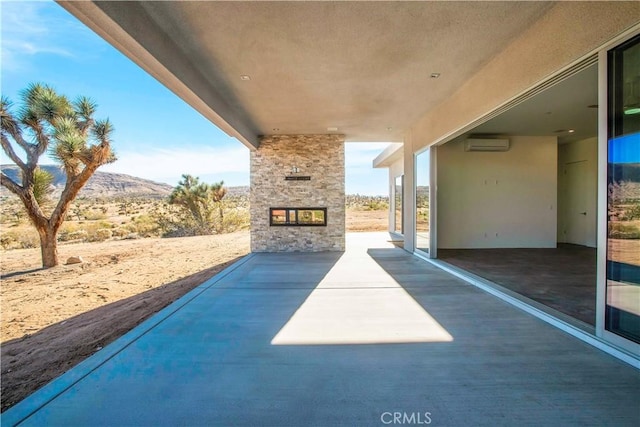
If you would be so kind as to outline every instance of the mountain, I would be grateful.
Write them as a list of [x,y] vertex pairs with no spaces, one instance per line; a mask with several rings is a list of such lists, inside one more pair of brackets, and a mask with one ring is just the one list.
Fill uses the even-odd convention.
[[[167,197],[173,189],[171,185],[156,182],[128,175],[97,171],[89,180],[80,192],[79,197],[96,198],[108,198],[119,197],[162,198]],[[55,188],[54,193],[58,193],[62,191],[66,180],[65,176],[61,169],[54,165],[42,165],[41,168],[52,174],[54,178],[53,185]],[[20,170],[16,165],[1,165],[0,167],[4,173],[12,179],[19,182]],[[0,187],[0,194],[5,195],[12,194],[3,187]]]

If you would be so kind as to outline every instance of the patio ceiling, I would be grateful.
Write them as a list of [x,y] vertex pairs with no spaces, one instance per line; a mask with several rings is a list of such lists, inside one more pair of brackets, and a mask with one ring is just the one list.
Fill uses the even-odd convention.
[[94,2],[60,1],[61,5],[141,66],[226,132],[250,147],[257,147],[259,134],[311,134],[334,133],[344,134],[347,141],[403,141],[403,135],[416,120],[456,91],[458,87],[548,10],[553,2],[169,2],[144,1],[138,2]]

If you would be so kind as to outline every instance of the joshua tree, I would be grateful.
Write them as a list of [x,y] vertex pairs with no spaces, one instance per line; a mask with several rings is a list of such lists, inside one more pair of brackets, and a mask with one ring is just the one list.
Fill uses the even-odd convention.
[[171,194],[169,198],[169,203],[180,206],[187,211],[195,223],[198,234],[205,234],[209,232],[214,224],[213,213],[216,206],[219,213],[221,227],[223,216],[222,200],[226,194],[226,190],[223,186],[224,182],[209,184],[199,182],[199,178],[184,173],[181,180]]
[[[28,216],[39,233],[43,267],[48,268],[58,265],[57,234],[71,203],[99,166],[117,160],[112,150],[110,136],[114,128],[108,120],[95,120],[93,116],[97,105],[88,98],[82,96],[72,103],[65,95],[59,95],[52,87],[42,84],[32,84],[21,93],[22,106],[17,113],[12,112],[12,103],[4,95],[0,101],[1,145],[7,156],[20,168],[21,177],[14,181],[4,173],[0,173],[0,184],[18,196],[23,203]],[[66,176],[66,183],[57,203],[49,203],[52,176],[38,167],[39,158],[47,151],[60,165]],[[15,148],[20,148],[25,154],[18,155]]]

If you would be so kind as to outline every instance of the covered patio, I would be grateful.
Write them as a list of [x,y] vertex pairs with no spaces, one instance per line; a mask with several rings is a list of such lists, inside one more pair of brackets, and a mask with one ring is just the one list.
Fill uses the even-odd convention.
[[386,233],[347,234],[347,252],[293,253],[256,253],[249,255],[2,415],[2,425],[93,425],[254,425],[277,426],[310,425],[386,425],[398,420],[435,425],[637,425],[640,415],[636,404],[640,379],[635,368],[480,290],[393,245]]

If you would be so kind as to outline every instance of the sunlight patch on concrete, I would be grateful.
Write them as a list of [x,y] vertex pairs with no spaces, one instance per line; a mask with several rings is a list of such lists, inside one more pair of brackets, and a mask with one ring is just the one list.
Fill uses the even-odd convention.
[[329,272],[285,325],[272,340],[272,345],[321,345],[444,342],[453,341],[453,337],[383,269],[364,251],[348,251]]

